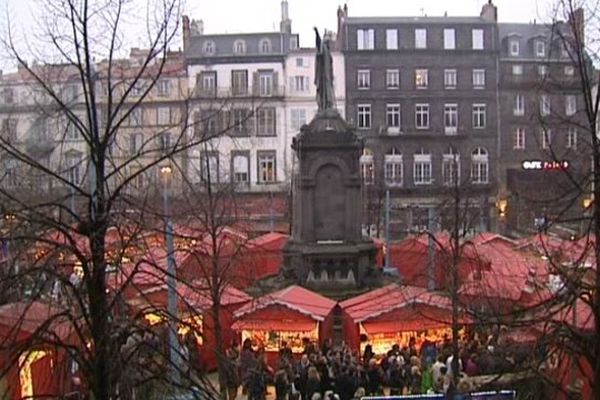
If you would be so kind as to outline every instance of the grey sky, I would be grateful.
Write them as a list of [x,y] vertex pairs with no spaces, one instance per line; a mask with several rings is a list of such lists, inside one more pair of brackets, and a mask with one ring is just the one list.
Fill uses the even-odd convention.
[[[195,19],[203,19],[206,33],[273,31],[278,29],[280,18],[280,0],[184,0],[186,14]],[[420,15],[439,16],[447,12],[449,16],[477,16],[486,0],[347,0],[350,16],[407,16]],[[300,33],[302,47],[313,46],[312,26],[316,26],[321,30],[325,29],[336,30],[336,11],[338,6],[343,4],[345,0],[288,0],[291,20],[294,32]],[[547,21],[553,0],[493,0],[498,7],[500,22],[528,22],[534,20]],[[13,21],[17,20],[19,27],[27,31],[27,26],[32,23],[30,12],[39,0],[0,0],[0,4],[4,3]],[[143,7],[147,0],[133,0]]]
[[[277,29],[280,18],[280,0],[188,0],[187,11],[191,18],[203,19],[206,33],[265,31]],[[430,16],[441,16],[447,11],[449,16],[477,16],[486,0],[348,0],[349,16],[409,16],[426,14]],[[325,29],[336,30],[336,12],[338,5],[343,5],[344,0],[288,0],[294,32],[300,33],[302,46],[313,46],[312,26],[317,26],[320,30]],[[500,22],[523,22],[548,20],[549,10],[553,0],[493,0],[498,7]]]

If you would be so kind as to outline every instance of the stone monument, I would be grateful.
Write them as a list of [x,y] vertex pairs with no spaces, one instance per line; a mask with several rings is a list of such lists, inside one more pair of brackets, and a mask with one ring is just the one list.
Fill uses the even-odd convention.
[[292,147],[298,159],[298,167],[294,175],[292,235],[284,249],[284,265],[281,271],[285,279],[314,289],[354,288],[362,286],[374,270],[375,247],[371,240],[362,236],[362,205],[360,167],[359,162],[363,147],[362,141],[355,135],[352,127],[343,119],[335,108],[334,99],[331,55],[328,41],[321,41],[317,31],[316,77],[318,113],[310,123],[302,127],[300,133],[293,141]]

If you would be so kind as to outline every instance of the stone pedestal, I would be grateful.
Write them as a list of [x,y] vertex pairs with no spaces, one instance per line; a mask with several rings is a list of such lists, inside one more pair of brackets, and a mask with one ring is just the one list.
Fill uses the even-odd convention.
[[361,222],[362,202],[360,168],[360,157],[363,145],[336,110],[320,111],[309,124],[302,127],[300,135],[294,139],[292,146],[299,163],[294,179],[292,236],[284,249],[284,265],[282,272],[286,279],[310,288],[329,289],[343,287],[361,287],[374,264],[376,248],[370,239],[362,237]]

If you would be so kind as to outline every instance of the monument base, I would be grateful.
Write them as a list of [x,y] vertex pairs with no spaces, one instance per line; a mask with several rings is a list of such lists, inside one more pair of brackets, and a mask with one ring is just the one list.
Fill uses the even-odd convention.
[[290,239],[283,250],[284,259],[282,270],[282,275],[286,281],[292,281],[303,286],[316,290],[361,288],[372,277],[376,276],[375,265],[376,246],[370,241],[357,243],[346,243],[339,241],[325,241],[313,243],[304,243],[296,242]]

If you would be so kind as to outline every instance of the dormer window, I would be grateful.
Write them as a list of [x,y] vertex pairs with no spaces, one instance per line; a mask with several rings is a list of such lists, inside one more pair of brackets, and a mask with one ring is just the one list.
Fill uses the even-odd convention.
[[215,43],[212,41],[205,41],[204,44],[203,48],[203,52],[208,55],[213,55],[215,52]]
[[544,57],[545,55],[545,42],[542,40],[536,40],[535,43],[535,51],[536,57]]
[[234,54],[245,54],[246,52],[246,44],[244,40],[239,39],[235,41],[233,45],[233,50]]
[[518,39],[511,39],[509,42],[509,52],[511,56],[518,56],[520,52],[520,44]]
[[271,43],[271,41],[267,38],[261,39],[259,46],[260,52],[263,54],[268,54],[272,52]]

